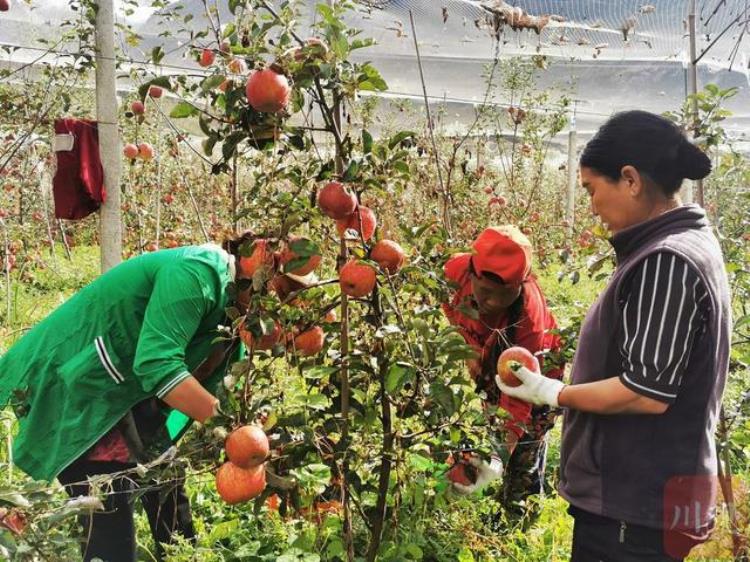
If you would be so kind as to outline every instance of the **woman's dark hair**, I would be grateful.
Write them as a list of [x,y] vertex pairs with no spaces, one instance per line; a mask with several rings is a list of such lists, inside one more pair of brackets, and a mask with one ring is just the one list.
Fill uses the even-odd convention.
[[239,251],[243,244],[254,240],[259,237],[254,231],[247,230],[231,238],[227,238],[222,242],[221,246],[224,250],[233,255],[239,256]]
[[[488,271],[482,273],[481,277],[488,279],[493,282],[504,285],[505,283],[504,279],[499,275]],[[469,261],[469,270],[471,274],[475,277],[480,277],[475,268],[471,258]]]
[[589,168],[614,181],[621,179],[621,171],[624,166],[631,165],[656,186],[665,196],[670,197],[680,189],[683,179],[702,179],[711,172],[711,162],[707,155],[689,141],[677,125],[665,118],[645,111],[634,110],[615,114],[604,124],[587,144],[580,159],[580,166]]

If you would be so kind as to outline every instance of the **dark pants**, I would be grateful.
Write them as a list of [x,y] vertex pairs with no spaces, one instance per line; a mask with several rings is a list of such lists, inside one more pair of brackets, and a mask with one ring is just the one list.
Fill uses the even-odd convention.
[[523,518],[528,519],[527,523],[532,523],[538,514],[535,504],[528,501],[532,496],[544,494],[546,456],[547,444],[545,438],[535,439],[528,434],[524,434],[510,457],[505,468],[501,492],[500,500],[506,512],[506,517],[512,520]]
[[[571,562],[680,562],[696,542],[689,545],[682,536],[676,534],[668,536],[664,531],[622,522],[590,513],[571,506],[568,511],[575,518],[572,547]],[[665,552],[665,547],[669,552]]]
[[[148,517],[159,560],[163,558],[163,544],[169,544],[176,533],[190,539],[195,537],[188,499],[181,480],[162,483],[155,485],[146,483],[141,486],[150,488],[145,492],[129,475],[113,479],[111,494],[107,494],[104,501],[105,511],[79,517],[79,521],[83,528],[84,540],[82,545],[83,561],[87,562],[97,557],[106,562],[136,562],[136,544],[134,520],[134,498],[139,497]],[[87,477],[99,474],[109,474],[132,468],[132,464],[102,461],[90,461],[79,459],[61,472],[58,479],[70,496],[75,497],[89,494],[89,487],[86,481]]]

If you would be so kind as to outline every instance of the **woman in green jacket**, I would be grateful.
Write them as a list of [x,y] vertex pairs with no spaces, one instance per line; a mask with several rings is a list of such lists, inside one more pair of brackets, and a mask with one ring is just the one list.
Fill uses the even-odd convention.
[[[97,278],[30,330],[0,360],[0,404],[12,403],[20,424],[14,445],[14,458],[18,467],[35,479],[50,481],[57,477],[72,496],[88,494],[87,476],[124,471],[163,452],[193,419],[202,423],[217,413],[218,401],[211,392],[230,358],[225,344],[213,344],[219,324],[225,323],[225,310],[230,300],[228,286],[243,276],[235,265],[240,244],[251,239],[247,235],[226,245],[230,252],[212,244],[184,247],[145,254],[122,263]],[[136,560],[132,501],[127,493],[115,493],[108,495],[104,511],[84,520],[87,541],[83,546],[85,561],[97,557],[111,562]],[[142,497],[159,550],[175,531],[191,538],[193,532],[188,503],[180,483],[172,484],[171,492],[149,491]],[[133,491],[131,478],[115,479],[114,492]],[[154,434],[161,434],[161,449],[154,450]],[[166,421],[171,409],[172,413],[167,437]]]

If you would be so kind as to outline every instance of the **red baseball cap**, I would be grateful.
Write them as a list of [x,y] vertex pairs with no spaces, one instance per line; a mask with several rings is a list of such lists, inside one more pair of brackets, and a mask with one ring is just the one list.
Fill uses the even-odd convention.
[[501,277],[506,284],[520,284],[526,279],[530,272],[532,259],[532,245],[526,236],[516,227],[512,225],[502,225],[504,226],[489,227],[480,233],[472,245],[474,251],[471,259],[475,273],[480,276],[485,272],[492,273]]

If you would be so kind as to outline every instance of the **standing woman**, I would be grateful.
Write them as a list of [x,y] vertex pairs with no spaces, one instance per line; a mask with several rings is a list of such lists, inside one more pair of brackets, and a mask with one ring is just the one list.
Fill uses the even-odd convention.
[[[164,452],[184,430],[191,419],[203,422],[217,413],[218,401],[211,392],[237,346],[213,343],[217,335],[217,325],[225,323],[231,285],[246,275],[234,265],[242,238],[227,243],[227,251],[215,245],[191,246],[145,254],[121,263],[90,283],[29,331],[0,358],[0,407],[11,402],[20,423],[14,446],[16,465],[36,480],[59,480],[71,496],[90,494],[87,477],[130,470]],[[113,491],[104,502],[105,511],[81,518],[85,537],[82,546],[84,560],[98,558],[112,562],[136,561],[133,495],[137,486],[128,474],[113,479]],[[147,513],[160,559],[163,543],[170,543],[175,533],[190,538],[194,535],[189,505],[180,480],[138,494]],[[235,302],[240,309],[246,295],[240,291]]]
[[677,193],[684,179],[703,179],[711,170],[710,158],[689,142],[675,124],[662,117],[642,111],[629,111],[613,115],[587,144],[580,161],[581,180],[591,199],[592,210],[611,231],[617,266],[608,284],[590,309],[582,326],[569,386],[520,367],[521,386],[512,389],[497,381],[502,391],[537,404],[567,407],[563,425],[559,492],[571,504],[569,510],[575,519],[572,561],[681,561],[695,544],[706,541],[714,525],[717,464],[714,436],[728,368],[731,327],[730,293],[720,247],[703,210],[697,205],[682,205]]

